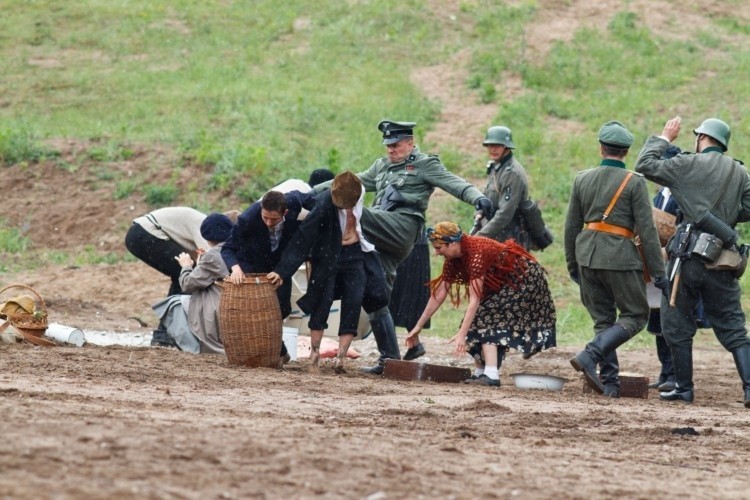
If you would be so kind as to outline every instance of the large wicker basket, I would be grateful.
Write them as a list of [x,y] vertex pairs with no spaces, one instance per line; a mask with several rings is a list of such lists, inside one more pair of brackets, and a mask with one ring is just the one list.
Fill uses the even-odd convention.
[[219,308],[219,322],[221,337],[229,363],[250,367],[263,367],[274,368],[278,366],[282,341],[282,319],[275,287],[267,281],[264,274],[247,274],[243,284],[237,285],[227,281],[221,283],[223,288]]

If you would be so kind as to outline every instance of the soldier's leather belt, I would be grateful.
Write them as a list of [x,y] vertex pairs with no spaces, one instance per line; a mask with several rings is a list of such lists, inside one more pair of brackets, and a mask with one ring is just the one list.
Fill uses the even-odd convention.
[[635,236],[634,232],[626,228],[604,222],[590,222],[586,224],[586,228],[596,231],[612,234],[626,238],[631,238]]

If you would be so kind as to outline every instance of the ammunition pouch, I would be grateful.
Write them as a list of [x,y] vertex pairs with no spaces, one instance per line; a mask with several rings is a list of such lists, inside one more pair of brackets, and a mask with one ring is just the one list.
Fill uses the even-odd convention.
[[534,201],[528,199],[520,203],[518,210],[528,231],[531,244],[530,247],[533,250],[543,250],[552,244],[554,237],[545,224],[540,210],[538,206]]
[[704,232],[698,232],[692,236],[694,236],[692,243],[689,249],[691,255],[695,256],[707,264],[714,263],[718,260],[722,253],[723,247],[723,242],[717,237],[712,234]]

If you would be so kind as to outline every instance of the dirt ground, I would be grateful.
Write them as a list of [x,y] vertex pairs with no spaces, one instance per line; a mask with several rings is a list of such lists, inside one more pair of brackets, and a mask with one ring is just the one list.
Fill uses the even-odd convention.
[[[697,399],[693,405],[663,403],[652,390],[648,398],[611,400],[582,392],[582,384],[568,364],[572,349],[556,349],[525,362],[515,354],[506,361],[500,389],[427,382],[401,382],[358,374],[356,369],[374,358],[369,339],[359,343],[368,355],[349,364],[348,374],[336,376],[327,364],[318,376],[306,372],[306,361],[293,362],[282,371],[233,367],[222,356],[196,356],[169,349],[85,346],[45,348],[22,344],[0,346],[0,498],[503,498],[648,498],[671,497],[746,498],[750,434],[748,411],[742,406],[740,385],[729,354],[715,345],[695,350]],[[509,374],[521,371],[549,373],[570,377],[562,392],[516,389]],[[655,375],[656,356],[650,351],[627,351],[621,354],[623,369]],[[426,337],[430,363],[453,362],[443,341]],[[698,435],[677,435],[674,430],[692,428]]]

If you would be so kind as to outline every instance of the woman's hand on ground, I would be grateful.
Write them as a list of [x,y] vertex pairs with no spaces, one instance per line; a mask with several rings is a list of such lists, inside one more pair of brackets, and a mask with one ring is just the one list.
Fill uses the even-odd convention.
[[455,336],[448,340],[448,343],[456,343],[454,351],[454,355],[457,357],[462,357],[466,354],[465,347],[466,335],[459,332]]

